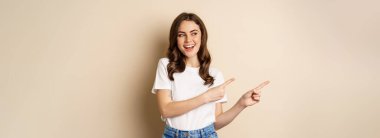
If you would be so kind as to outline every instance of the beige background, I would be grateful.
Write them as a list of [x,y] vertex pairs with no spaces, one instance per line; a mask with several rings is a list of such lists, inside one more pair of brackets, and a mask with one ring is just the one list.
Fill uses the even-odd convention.
[[162,57],[168,44],[169,27],[174,18],[183,11],[195,12],[204,20],[209,32],[209,46],[213,59],[213,66],[222,70],[226,78],[233,77],[237,79],[228,89],[229,101],[224,107],[225,110],[232,106],[244,92],[265,80],[273,82],[263,90],[262,102],[245,110],[229,125],[218,132],[221,138],[281,138],[380,138],[380,79],[380,25],[380,2],[376,0],[353,1],[339,0],[272,0],[231,2],[221,1],[148,1],[70,0],[54,1],[0,0],[0,138],[141,138],[160,137],[164,125],[160,121],[155,96],[149,92],[152,86],[158,59]]

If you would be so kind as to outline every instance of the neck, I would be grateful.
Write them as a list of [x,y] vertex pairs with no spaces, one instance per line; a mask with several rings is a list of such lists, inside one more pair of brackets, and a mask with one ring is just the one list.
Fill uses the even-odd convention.
[[192,67],[199,67],[200,65],[199,61],[197,57],[198,56],[193,56],[195,57],[186,58],[186,65]]

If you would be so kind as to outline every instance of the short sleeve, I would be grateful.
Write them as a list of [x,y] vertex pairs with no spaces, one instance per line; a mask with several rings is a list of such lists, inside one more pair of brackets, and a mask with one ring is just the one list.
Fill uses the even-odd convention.
[[167,58],[161,58],[158,63],[156,73],[154,84],[151,92],[155,94],[156,93],[158,89],[171,89],[171,82],[168,76],[167,67],[167,65],[169,62]]
[[[214,85],[211,87],[215,87],[220,85],[224,83],[224,79],[223,74],[219,71],[217,71],[216,75],[214,79],[215,79],[214,81]],[[217,101],[215,102],[217,103],[221,103],[219,102],[223,103],[227,102],[227,93],[225,93],[224,97],[221,99]]]

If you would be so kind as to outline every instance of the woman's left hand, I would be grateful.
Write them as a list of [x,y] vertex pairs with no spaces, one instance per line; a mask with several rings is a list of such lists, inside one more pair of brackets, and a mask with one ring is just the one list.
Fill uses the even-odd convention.
[[239,100],[239,104],[245,107],[254,105],[255,104],[259,102],[260,101],[261,91],[262,88],[270,83],[270,81],[265,81],[255,88],[247,92],[243,95],[242,96]]

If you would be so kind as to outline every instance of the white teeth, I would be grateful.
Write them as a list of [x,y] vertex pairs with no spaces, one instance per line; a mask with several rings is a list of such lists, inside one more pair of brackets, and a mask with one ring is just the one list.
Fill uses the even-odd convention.
[[189,48],[194,47],[194,45],[188,45],[190,46],[185,46],[183,47]]

